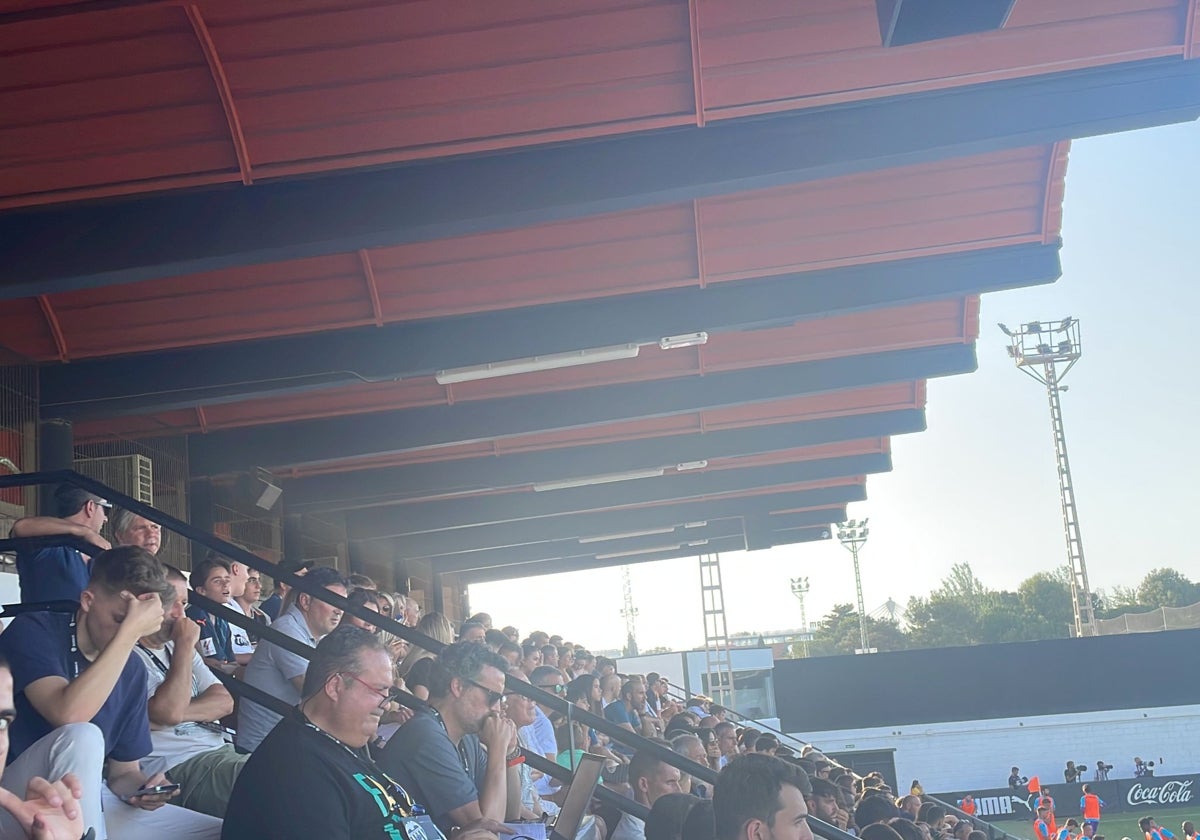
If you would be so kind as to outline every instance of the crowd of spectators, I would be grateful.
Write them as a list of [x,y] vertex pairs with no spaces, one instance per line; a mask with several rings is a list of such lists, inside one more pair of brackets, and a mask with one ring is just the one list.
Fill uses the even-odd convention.
[[[280,579],[264,602],[257,571],[212,553],[195,562],[189,576],[155,558],[162,539],[157,525],[125,511],[114,516],[115,549],[99,534],[110,507],[103,498],[66,486],[58,491],[59,516],[20,520],[15,536],[70,535],[104,549],[91,560],[72,548],[47,548],[18,556],[23,602],[30,605],[0,635],[0,741],[10,761],[0,780],[0,835],[54,840],[148,838],[354,837],[483,840],[509,833],[502,825],[548,821],[561,809],[569,786],[535,767],[534,755],[571,771],[587,752],[603,760],[602,786],[643,806],[647,820],[597,800],[575,833],[582,840],[656,840],[660,838],[810,840],[809,814],[869,840],[975,840],[942,809],[911,794],[898,798],[875,773],[862,778],[807,746],[781,744],[777,736],[737,724],[705,697],[678,697],[662,675],[619,673],[616,662],[547,632],[493,627],[490,616],[479,614],[457,626],[403,594],[379,591],[372,579],[305,562],[285,564],[285,570],[364,609],[417,629],[437,650],[423,649]],[[557,699],[538,703],[511,687],[528,683]],[[595,727],[648,739],[611,738]],[[400,691],[417,698],[399,705]],[[608,722],[588,726],[589,714]]]

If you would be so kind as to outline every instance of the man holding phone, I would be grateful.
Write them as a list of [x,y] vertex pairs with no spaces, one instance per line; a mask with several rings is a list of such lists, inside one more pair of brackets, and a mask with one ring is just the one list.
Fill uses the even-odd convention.
[[[178,791],[162,773],[147,777],[139,763],[151,750],[144,666],[132,652],[139,638],[155,633],[163,623],[164,605],[176,597],[160,563],[142,547],[126,546],[100,553],[93,561],[91,578],[75,613],[33,612],[18,615],[0,637],[0,650],[10,662],[14,685],[16,718],[9,732],[10,752],[17,757],[11,768],[54,755],[79,753],[87,759],[79,774],[82,784],[81,806],[86,824],[95,828],[97,840],[156,840],[160,838],[214,840],[220,835],[221,820],[166,804]],[[98,729],[101,738],[85,737]],[[100,783],[102,770],[108,782]]]

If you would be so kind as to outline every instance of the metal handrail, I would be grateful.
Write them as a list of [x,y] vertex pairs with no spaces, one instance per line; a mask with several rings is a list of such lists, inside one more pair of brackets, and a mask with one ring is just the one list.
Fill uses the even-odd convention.
[[[215,552],[286,583],[291,587],[434,653],[440,653],[447,645],[379,613],[351,603],[348,599],[294,573],[282,571],[276,564],[97,481],[71,469],[0,476],[0,489],[48,484],[68,483],[86,490]],[[666,743],[645,738],[601,717],[574,707],[565,700],[506,674],[506,690],[519,694],[557,712],[566,714],[569,706],[574,719],[637,751],[648,751],[659,760],[709,784],[717,782],[717,772],[706,766],[693,762],[676,752]],[[204,598],[193,590],[190,597],[199,605],[216,606],[215,614],[240,627],[309,659],[312,649],[242,614]],[[815,834],[827,840],[854,840],[853,836],[832,825],[810,817],[809,822]],[[610,804],[627,813],[644,808],[636,802],[614,794]],[[571,777],[571,771],[549,768],[551,775],[568,781]],[[80,550],[91,555],[101,550],[87,542]],[[78,539],[64,534],[59,544]],[[417,697],[408,695],[414,702],[423,703]],[[406,699],[402,693],[396,698],[402,702]],[[238,683],[239,688],[253,687]]]

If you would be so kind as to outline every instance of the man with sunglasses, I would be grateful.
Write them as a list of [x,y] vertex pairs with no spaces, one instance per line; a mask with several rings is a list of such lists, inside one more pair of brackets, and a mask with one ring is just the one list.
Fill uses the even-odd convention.
[[[304,678],[299,714],[283,718],[252,755],[235,784],[226,814],[222,840],[276,837],[318,837],[324,840],[436,840],[441,837],[405,788],[375,763],[368,747],[392,693],[392,660],[375,633],[348,625],[335,630],[318,642]],[[493,831],[474,825],[454,840],[496,840]]]
[[[555,761],[559,751],[555,729],[560,715],[550,707],[537,703],[534,710],[534,721],[523,729],[525,740],[534,750],[551,761]],[[550,666],[539,666],[530,673],[530,682],[542,690],[561,698],[565,698],[566,688],[561,670]],[[551,776],[543,775],[536,782],[537,793],[544,798],[553,795],[560,786]]]
[[483,644],[461,642],[446,647],[434,662],[429,687],[429,708],[417,712],[390,740],[379,759],[381,766],[427,807],[437,827],[448,835],[453,827],[471,825],[482,819],[502,822],[520,816],[520,782],[517,768],[519,755],[515,725],[500,712],[507,662]]

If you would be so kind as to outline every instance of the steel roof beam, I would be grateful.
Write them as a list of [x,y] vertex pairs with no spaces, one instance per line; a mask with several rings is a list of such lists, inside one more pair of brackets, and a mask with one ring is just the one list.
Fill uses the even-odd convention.
[[1200,113],[1200,67],[1177,58],[1160,58],[786,112],[772,117],[717,121],[702,127],[663,130],[486,155],[451,157],[391,168],[358,170],[325,176],[14,211],[0,215],[0,241],[11,243],[0,266],[0,296],[22,297],[449,237],[685,200],[1193,119]]
[[885,454],[871,454],[745,468],[687,472],[664,476],[537,493],[529,491],[399,504],[386,508],[386,513],[398,534],[411,534],[495,524],[591,511],[678,501],[705,496],[734,493],[753,489],[829,480],[891,470],[891,458]]
[[692,522],[778,511],[804,511],[793,515],[802,516],[811,512],[804,509],[840,506],[865,499],[865,485],[861,483],[810,490],[790,490],[716,499],[704,499],[630,509],[597,511],[454,530],[405,535],[396,528],[391,517],[391,508],[376,508],[347,513],[346,527],[350,540],[369,540],[394,539],[400,556],[429,557],[507,546],[512,546],[681,525]]
[[[553,574],[687,557],[696,557],[702,554],[727,553],[744,550],[746,546],[738,536],[710,541],[708,545],[697,547],[682,547],[668,551],[613,558],[571,558],[478,570],[462,574],[461,581],[469,584]],[[816,527],[812,529],[789,531],[777,537],[775,545],[795,544],[829,539],[829,528]]]
[[543,481],[568,479],[718,458],[743,457],[804,447],[924,431],[926,427],[924,410],[909,409],[708,431],[552,449],[412,464],[395,467],[311,476],[284,483],[285,500],[290,512],[345,509],[444,493],[517,487]]
[[792,397],[974,371],[976,364],[973,345],[957,344],[711,373],[674,379],[612,385],[565,391],[229,430],[189,437],[189,465],[194,475],[216,475],[257,467],[314,463],[478,441],[648,417],[678,414]]
[[437,370],[496,361],[498,352],[506,358],[521,358],[617,344],[657,342],[663,336],[702,331],[715,333],[937,299],[1052,282],[1061,274],[1058,245],[1027,244],[845,267],[708,285],[497,311],[457,317],[126,356],[75,361],[68,365],[43,366],[39,372],[42,415],[73,420],[153,412],[371,381],[429,375]]

